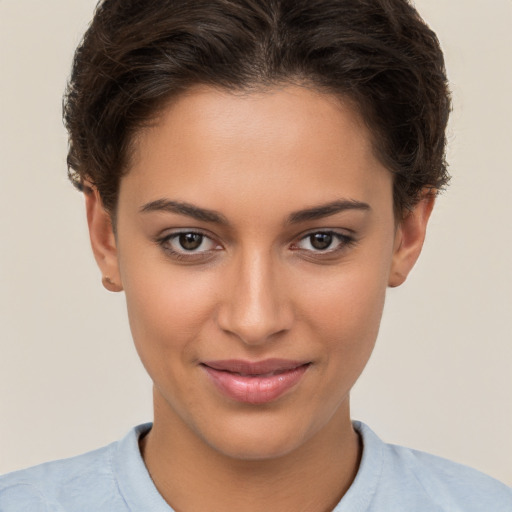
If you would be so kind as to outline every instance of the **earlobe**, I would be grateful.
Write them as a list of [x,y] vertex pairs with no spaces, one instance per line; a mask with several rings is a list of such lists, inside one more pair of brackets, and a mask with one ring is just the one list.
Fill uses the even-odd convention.
[[396,287],[401,285],[406,279],[420,255],[425,237],[428,221],[434,205],[435,199],[435,192],[428,190],[422,197],[422,198],[398,225],[396,233],[393,258],[388,283],[389,287]]
[[104,208],[100,195],[95,187],[86,187],[85,194],[86,208],[90,239],[94,257],[103,276],[102,282],[104,287],[108,290],[114,292],[123,291],[120,275],[117,254],[117,245],[110,214]]

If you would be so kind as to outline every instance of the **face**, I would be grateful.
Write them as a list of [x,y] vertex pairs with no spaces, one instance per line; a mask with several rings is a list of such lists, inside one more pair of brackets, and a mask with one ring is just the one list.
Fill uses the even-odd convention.
[[98,198],[89,200],[89,219],[96,256],[104,274],[119,282],[125,290],[131,327],[136,348],[155,386],[155,427],[164,421],[222,454],[245,459],[274,457],[289,453],[328,431],[349,426],[348,393],[363,369],[375,344],[387,286],[401,283],[419,253],[429,208],[398,226],[393,215],[392,176],[374,156],[369,133],[353,108],[333,97],[309,89],[291,86],[242,96],[207,88],[195,88],[170,105],[152,127],[143,130],[136,140],[131,168],[120,186],[115,240],[102,216]]

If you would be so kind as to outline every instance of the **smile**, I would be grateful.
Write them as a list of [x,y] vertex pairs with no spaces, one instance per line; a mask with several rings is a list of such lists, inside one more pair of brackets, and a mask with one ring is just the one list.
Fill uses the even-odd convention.
[[205,371],[216,388],[225,396],[235,401],[252,404],[264,404],[277,399],[300,382],[311,363],[277,359],[270,359],[254,363],[237,360],[215,361],[204,362],[200,365]]

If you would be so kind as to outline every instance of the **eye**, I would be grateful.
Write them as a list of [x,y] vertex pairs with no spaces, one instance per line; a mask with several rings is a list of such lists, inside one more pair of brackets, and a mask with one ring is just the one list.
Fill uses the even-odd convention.
[[347,235],[332,231],[319,231],[317,232],[309,233],[293,245],[292,248],[295,249],[319,253],[331,253],[339,251],[354,243],[354,239]]
[[221,248],[221,246],[211,238],[200,232],[188,231],[182,231],[166,235],[158,241],[159,245],[166,251],[177,258],[198,257],[205,256],[212,252]]
[[175,241],[179,244],[180,248],[186,251],[194,251],[198,249],[202,246],[206,238],[202,235],[197,233],[185,233],[177,236]]
[[332,244],[334,240],[334,237],[332,233],[315,233],[309,236],[302,242],[307,241],[308,245],[312,248],[316,250],[320,250],[321,251],[329,249]]

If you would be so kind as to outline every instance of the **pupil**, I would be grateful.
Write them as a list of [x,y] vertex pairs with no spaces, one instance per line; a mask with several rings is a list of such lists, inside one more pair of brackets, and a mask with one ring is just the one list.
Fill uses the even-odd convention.
[[311,244],[315,249],[322,250],[328,249],[332,243],[332,235],[327,233],[316,233],[310,237]]
[[183,249],[188,250],[194,250],[198,248],[201,244],[203,240],[203,235],[195,233],[187,233],[179,236],[179,242]]

